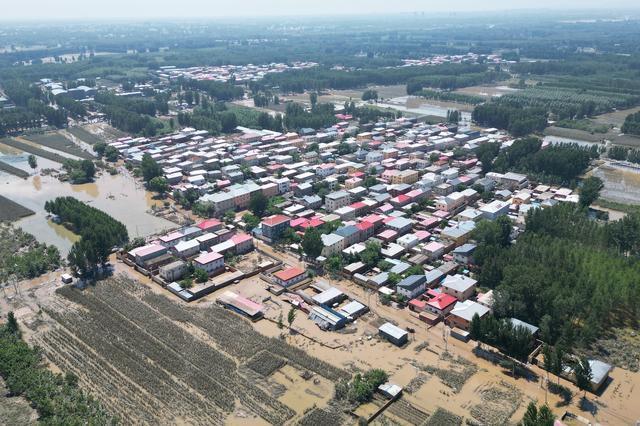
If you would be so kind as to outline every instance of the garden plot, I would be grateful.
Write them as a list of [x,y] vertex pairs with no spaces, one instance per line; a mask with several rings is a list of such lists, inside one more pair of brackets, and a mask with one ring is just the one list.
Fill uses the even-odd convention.
[[76,144],[74,142],[58,132],[51,132],[53,133],[35,134],[23,137],[25,139],[33,142],[39,145],[46,147],[84,159],[94,159],[95,157],[90,153],[82,149]]
[[281,424],[293,418],[298,411],[262,389],[257,381],[248,379],[241,371],[254,355],[264,350],[263,356],[285,359],[301,371],[311,371],[325,383],[345,377],[346,373],[278,340],[260,335],[243,319],[215,305],[203,309],[179,305],[135,282],[120,277],[101,282],[95,287],[82,291],[67,286],[57,291],[61,298],[44,312],[53,322],[48,330],[34,337],[35,343],[41,346],[47,358],[59,369],[77,374],[82,386],[99,398],[112,413],[133,423],[157,423],[159,417],[170,423],[221,424],[234,412],[241,411],[257,422],[259,418],[271,424]]
[[482,386],[478,392],[481,398],[481,402],[472,406],[470,412],[475,419],[482,424],[491,425],[497,425],[506,424],[508,420],[518,408],[522,401],[522,392],[514,386],[502,380],[500,383],[490,383]]

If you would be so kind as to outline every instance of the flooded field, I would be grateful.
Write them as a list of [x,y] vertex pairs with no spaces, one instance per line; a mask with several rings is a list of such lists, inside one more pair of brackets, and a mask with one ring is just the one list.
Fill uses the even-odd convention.
[[[59,196],[72,196],[106,212],[125,224],[129,232],[130,237],[145,236],[176,227],[174,223],[147,213],[153,206],[162,203],[152,199],[151,195],[123,169],[120,174],[114,176],[105,174],[97,178],[95,182],[82,185],[72,185],[49,176],[33,176],[25,180],[0,172],[0,194],[36,212],[35,214],[17,222],[24,230],[35,235],[37,239],[48,244],[55,244],[65,255],[78,237],[63,227],[48,220],[44,207],[45,202]],[[18,158],[14,164],[22,168],[22,161]]]
[[598,177],[603,180],[604,186],[601,192],[601,197],[611,201],[628,204],[636,204],[640,203],[640,169],[634,169],[615,165],[615,163],[608,163],[597,168],[591,172],[591,175]]

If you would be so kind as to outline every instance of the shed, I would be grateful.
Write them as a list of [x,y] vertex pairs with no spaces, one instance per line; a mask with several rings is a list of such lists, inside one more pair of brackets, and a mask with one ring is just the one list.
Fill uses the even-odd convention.
[[379,332],[380,336],[388,340],[392,343],[398,346],[401,346],[408,342],[408,332],[396,326],[389,322],[388,322],[379,327]]

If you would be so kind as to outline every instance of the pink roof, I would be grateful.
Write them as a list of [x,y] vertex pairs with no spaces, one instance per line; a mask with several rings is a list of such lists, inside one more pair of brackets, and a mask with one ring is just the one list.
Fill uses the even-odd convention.
[[390,204],[386,203],[385,204],[379,207],[379,210],[383,212],[387,212],[393,210],[394,208]]
[[294,228],[295,228],[299,226],[302,226],[308,222],[308,219],[304,218],[298,218],[291,220],[290,225],[290,226]]
[[305,271],[299,268],[293,267],[280,271],[277,272],[273,275],[277,278],[283,281],[288,281],[292,279],[305,273]]
[[219,220],[215,219],[208,219],[201,222],[197,225],[200,229],[205,230],[214,227],[216,227],[222,224]]
[[413,299],[409,301],[409,305],[417,308],[421,310],[425,310],[423,309],[425,308],[427,303],[424,301],[417,299]]
[[397,232],[396,232],[392,230],[386,230],[382,232],[377,235],[384,239],[391,239],[397,235]]
[[366,174],[365,173],[360,171],[357,171],[352,173],[351,172],[350,176],[360,178],[358,177],[362,177]]
[[366,208],[367,206],[365,203],[361,202],[357,202],[352,204],[348,207],[354,208],[352,209],[357,209]]
[[201,254],[201,255],[194,259],[194,262],[201,264],[207,264],[217,260],[224,257],[220,253],[216,252],[209,252],[207,253]]
[[396,219],[397,218],[393,217],[389,216],[391,217],[386,217],[383,219],[383,223],[386,224]]
[[438,210],[432,214],[435,216],[441,218],[445,218],[449,216],[449,213],[445,211],[439,210]]
[[131,253],[137,256],[144,256],[155,253],[161,251],[166,250],[164,246],[157,244],[152,244],[150,245],[149,245],[132,250]]
[[410,201],[411,199],[409,196],[402,194],[398,195],[390,200],[399,203],[406,203]]
[[309,227],[311,227],[315,228],[320,226],[324,224],[325,223],[323,220],[314,217],[306,222],[305,224],[304,224],[300,226],[305,229]]
[[231,240],[237,245],[252,239],[252,237],[250,235],[242,233],[240,233],[231,237]]
[[364,222],[368,222],[374,224],[378,222],[380,222],[384,220],[384,217],[380,215],[376,215],[372,214],[362,218],[363,223]]
[[414,198],[423,194],[424,193],[423,191],[419,189],[415,189],[407,193],[406,196],[411,197],[409,198]]
[[427,231],[417,231],[413,234],[421,241],[422,241],[429,238],[431,235],[431,233]]
[[431,242],[425,246],[424,249],[428,251],[434,252],[444,248],[444,245],[438,242]]
[[432,226],[440,222],[440,218],[434,217],[430,217],[420,222],[422,226],[428,227]]
[[364,222],[364,221],[354,225],[361,231],[363,231],[373,227],[373,224],[370,222]]
[[458,179],[463,183],[465,183],[471,180],[472,179],[468,176],[464,175],[465,176],[460,176]]
[[291,219],[287,216],[283,215],[273,215],[263,220],[262,223],[268,226],[274,226],[288,221]]
[[180,239],[184,237],[184,235],[182,233],[178,232],[174,232],[160,237],[160,240],[163,242],[171,242],[177,240],[175,239]]

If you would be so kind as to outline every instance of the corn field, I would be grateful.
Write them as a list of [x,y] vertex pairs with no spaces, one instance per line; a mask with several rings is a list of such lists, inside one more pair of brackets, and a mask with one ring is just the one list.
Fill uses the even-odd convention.
[[138,283],[120,277],[102,282],[93,288],[82,291],[69,287],[59,289],[58,294],[77,305],[78,309],[69,309],[68,303],[59,303],[46,309],[45,313],[55,321],[49,331],[36,336],[36,342],[50,361],[64,371],[76,374],[82,386],[103,402],[107,409],[127,424],[157,424],[160,418],[164,424],[185,421],[194,424],[222,424],[229,415],[238,409],[250,412],[272,424],[282,424],[296,415],[293,410],[279,401],[250,374],[246,374],[248,368],[264,375],[271,374],[286,362],[300,369],[313,372],[333,381],[348,375],[344,372],[276,339],[265,337],[255,331],[247,321],[215,305],[207,308],[197,308],[180,305],[152,292]]

